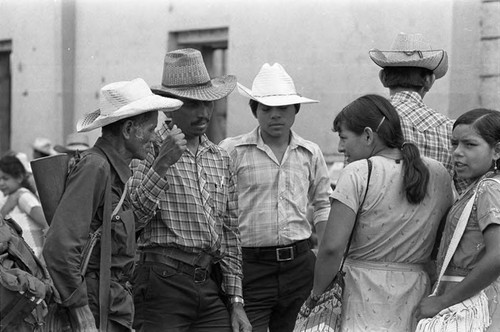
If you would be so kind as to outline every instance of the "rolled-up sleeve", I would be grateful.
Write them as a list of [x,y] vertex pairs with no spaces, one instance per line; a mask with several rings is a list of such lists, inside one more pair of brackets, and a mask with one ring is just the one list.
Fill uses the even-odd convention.
[[151,166],[155,157],[153,152],[150,152],[145,160],[141,161],[135,160],[131,165],[131,167],[133,174],[128,183],[131,202],[134,209],[134,213],[136,220],[136,231],[146,226],[147,224],[155,214],[160,202],[166,200],[166,192],[169,187],[167,180],[159,175]]
[[91,154],[82,158],[68,176],[65,190],[56,210],[48,232],[43,251],[43,255],[47,265],[48,270],[61,297],[63,305],[69,307],[79,307],[87,304],[87,291],[84,279],[80,272],[81,258],[82,249],[88,240],[92,222],[98,210],[102,208],[106,186],[109,181],[109,166],[104,158]]
[[330,184],[330,179],[325,161],[321,151],[316,148],[313,158],[309,191],[308,196],[310,202],[313,207],[313,223],[315,224],[322,221],[326,221],[328,218],[330,210],[330,202],[329,198],[332,193],[332,190]]
[[238,224],[238,196],[235,173],[230,161],[229,164],[229,172],[228,197],[226,213],[224,215],[223,224],[223,231],[222,252],[226,254],[221,263],[223,274],[224,287],[227,295],[233,295],[242,296],[242,263],[241,242]]

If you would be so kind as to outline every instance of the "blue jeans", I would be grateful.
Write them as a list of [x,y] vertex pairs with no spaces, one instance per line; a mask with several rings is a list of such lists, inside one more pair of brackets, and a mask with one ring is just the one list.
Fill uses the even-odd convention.
[[160,263],[142,262],[136,268],[133,288],[135,309],[134,328],[138,331],[150,332],[161,331],[175,332],[186,331],[196,331],[231,332],[230,317],[228,310],[221,300],[216,283],[210,277],[202,282],[195,282],[193,276],[182,273],[171,267]]
[[310,294],[313,283],[314,267],[316,259],[314,253],[309,250],[292,260],[282,262],[248,259],[244,257],[243,262],[243,294],[245,302],[245,311],[253,328],[252,332],[266,332],[269,327],[269,332],[284,332],[293,331],[297,315],[302,305]]

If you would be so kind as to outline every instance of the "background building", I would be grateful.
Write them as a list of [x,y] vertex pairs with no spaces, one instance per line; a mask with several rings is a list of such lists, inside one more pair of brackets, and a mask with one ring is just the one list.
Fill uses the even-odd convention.
[[[362,94],[371,93],[388,94],[378,80],[379,68],[368,58],[370,48],[388,49],[398,32],[423,33],[435,48],[442,48],[448,51],[450,62],[449,74],[437,81],[425,100],[430,106],[453,118],[472,108],[485,107],[500,109],[500,1],[482,0],[186,0],[0,0],[0,153],[10,149],[30,154],[31,144],[36,137],[46,137],[59,144],[75,129],[76,120],[82,115],[98,108],[98,93],[101,86],[110,82],[141,77],[152,85],[160,83],[165,52],[180,47],[195,47],[202,51],[212,75],[234,74],[242,84],[251,88],[252,81],[263,63],[280,62],[294,79],[299,92],[308,97],[320,100],[319,104],[303,105],[297,117],[294,128],[300,135],[319,144],[329,163],[342,158],[337,155],[337,135],[330,130],[336,113],[349,102]],[[215,141],[251,130],[256,124],[245,99],[235,91],[224,101],[219,103],[209,135]],[[92,143],[100,133],[96,131],[89,134]]]

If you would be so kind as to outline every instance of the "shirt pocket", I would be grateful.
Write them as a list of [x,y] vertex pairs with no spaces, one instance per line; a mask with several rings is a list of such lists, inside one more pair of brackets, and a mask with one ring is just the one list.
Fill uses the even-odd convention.
[[112,231],[113,255],[121,256],[134,257],[136,248],[135,235],[135,221],[134,216],[132,210],[128,210],[126,211],[121,211],[113,217],[112,224]]
[[228,188],[227,185],[228,178],[224,177],[220,177],[217,183],[212,183],[211,187],[211,194],[210,192],[212,203],[212,207],[214,210],[215,214],[219,216],[223,215],[226,209]]

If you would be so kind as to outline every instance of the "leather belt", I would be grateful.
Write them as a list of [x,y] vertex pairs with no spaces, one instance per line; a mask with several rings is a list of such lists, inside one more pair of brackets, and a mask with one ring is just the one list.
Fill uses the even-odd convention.
[[310,251],[310,243],[308,239],[306,239],[291,244],[286,246],[266,247],[243,247],[242,249],[243,259],[254,260],[262,260],[280,262],[290,261],[293,260],[302,254],[306,252]]
[[212,260],[207,258],[202,258],[203,264],[201,266],[190,264],[174,258],[168,256],[161,252],[148,251],[140,253],[140,262],[146,262],[157,263],[165,265],[170,267],[181,273],[188,275],[192,277],[195,283],[201,283],[207,280],[210,276],[212,269]]

